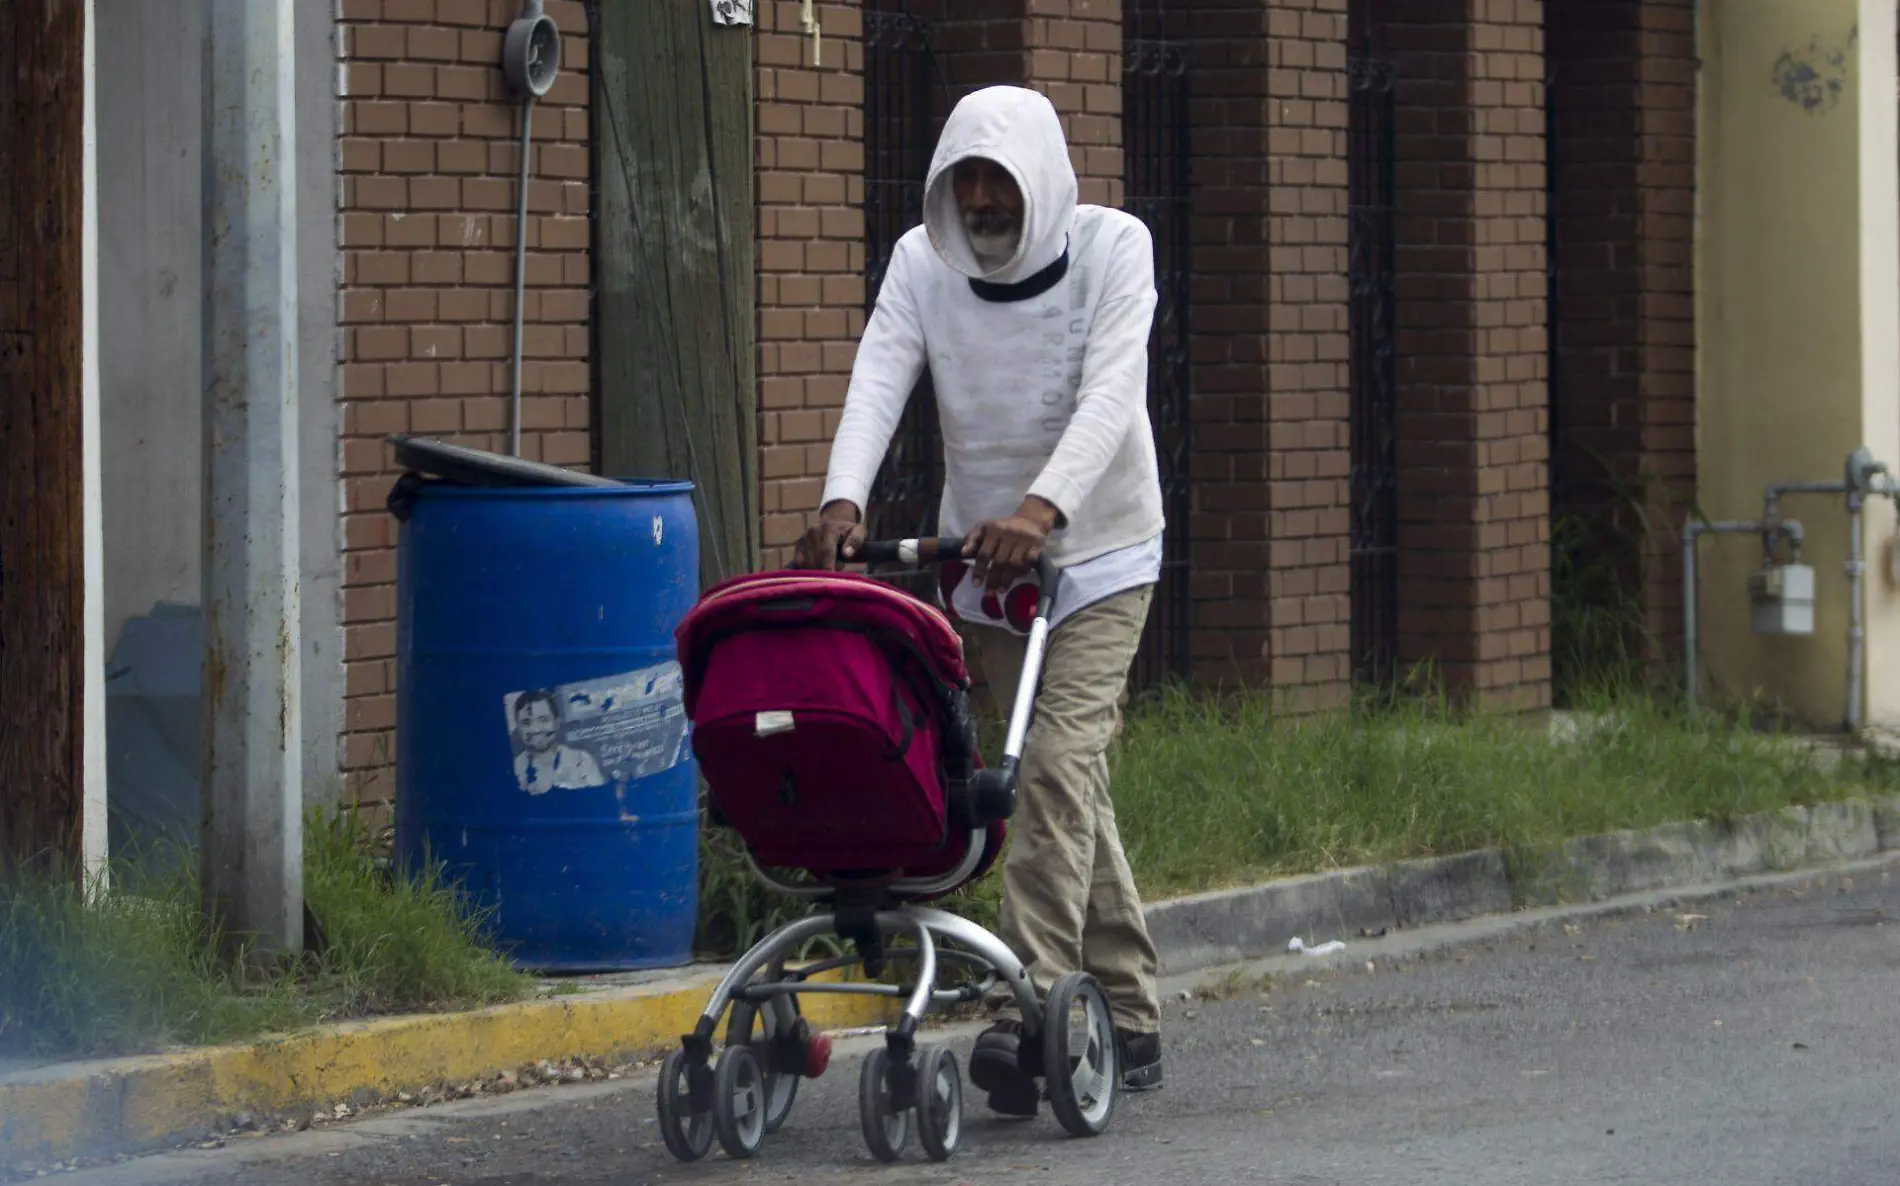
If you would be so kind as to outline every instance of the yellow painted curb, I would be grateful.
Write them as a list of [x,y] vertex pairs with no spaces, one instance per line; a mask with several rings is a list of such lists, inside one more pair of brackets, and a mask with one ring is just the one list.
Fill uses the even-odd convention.
[[[266,1115],[332,1105],[366,1089],[385,1096],[439,1084],[468,1083],[543,1060],[636,1057],[667,1049],[691,1029],[719,978],[715,974],[615,990],[511,1004],[472,1012],[406,1016],[358,1022],[236,1046],[198,1049],[157,1056],[54,1066],[0,1077],[0,1166],[43,1163],[155,1149],[199,1138],[224,1118],[240,1111]],[[899,1008],[893,998],[810,993],[799,999],[803,1015],[825,1029],[889,1023]],[[835,972],[813,980],[837,980]]]

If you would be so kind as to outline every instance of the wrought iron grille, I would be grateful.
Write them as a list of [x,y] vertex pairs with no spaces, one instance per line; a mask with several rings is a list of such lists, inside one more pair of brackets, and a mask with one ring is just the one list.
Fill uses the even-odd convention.
[[1349,121],[1348,125],[1351,496],[1350,553],[1351,644],[1355,678],[1365,684],[1386,685],[1396,676],[1398,653],[1397,422],[1395,324],[1395,159],[1394,78],[1391,64],[1375,56],[1368,0],[1356,0],[1349,11]]
[[1136,689],[1148,689],[1170,678],[1187,679],[1191,666],[1189,568],[1191,362],[1189,352],[1191,256],[1190,90],[1185,52],[1167,0],[1125,0],[1123,113],[1125,208],[1143,220],[1153,235],[1158,302],[1149,348],[1148,405],[1155,434],[1167,523],[1162,577],[1131,681]]
[[1560,137],[1559,132],[1559,89],[1556,62],[1547,58],[1545,96],[1546,194],[1547,396],[1547,456],[1549,492],[1553,509],[1566,508],[1569,491],[1565,483],[1569,476],[1564,465],[1563,430],[1558,389],[1562,340],[1560,317],[1561,307],[1558,270],[1560,197],[1558,178]]
[[[864,15],[864,110],[866,255],[865,272],[867,313],[875,304],[877,293],[899,238],[921,221],[925,181],[934,145],[934,98],[937,85],[930,24],[909,11],[909,0],[866,0]],[[936,530],[941,473],[941,451],[928,375],[913,394],[873,488],[866,524],[873,537],[926,537]],[[908,581],[919,594],[929,587],[926,576]]]

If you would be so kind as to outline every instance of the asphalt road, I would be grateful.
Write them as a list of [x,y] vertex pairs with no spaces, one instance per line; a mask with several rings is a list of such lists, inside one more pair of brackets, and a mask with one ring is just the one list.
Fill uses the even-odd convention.
[[[991,1120],[971,1098],[962,1152],[944,1167],[912,1159],[891,1168],[872,1163],[857,1129],[855,1057],[838,1057],[826,1078],[806,1085],[790,1122],[750,1164],[711,1158],[683,1168],[667,1156],[653,1120],[651,1080],[546,1090],[79,1174],[66,1182],[118,1186],[191,1181],[213,1186],[482,1186],[739,1182],[1127,1184],[1271,1183],[1293,1186],[1453,1183],[1469,1186],[1641,1183],[1645,1186],[1890,1186],[1900,1175],[1900,880],[1878,871],[1629,918],[1598,918],[1489,938],[1408,959],[1386,944],[1356,945],[1334,971],[1303,964],[1276,982],[1232,974],[1197,999],[1168,1003],[1169,1087],[1158,1094],[1124,1098],[1112,1132],[1091,1142],[1065,1138],[1050,1114],[1030,1123]],[[954,1031],[963,1058],[972,1029]]]

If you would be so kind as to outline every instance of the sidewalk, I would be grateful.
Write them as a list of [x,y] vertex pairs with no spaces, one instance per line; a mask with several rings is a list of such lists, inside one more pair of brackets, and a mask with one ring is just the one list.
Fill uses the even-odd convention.
[[[669,974],[563,986],[562,994],[468,1013],[396,1017],[334,1026],[252,1044],[89,1063],[0,1066],[0,1171],[148,1151],[204,1141],[234,1128],[306,1125],[314,1113],[341,1118],[379,1101],[439,1097],[485,1083],[512,1090],[520,1068],[583,1059],[593,1070],[652,1057],[689,1030],[724,969],[704,966]],[[1147,914],[1169,976],[1287,952],[1288,940],[1354,942],[1410,927],[1475,918],[1563,901],[1574,902],[1827,866],[1900,849],[1900,799],[1794,808],[1724,824],[1690,823],[1570,841],[1548,865],[1515,870],[1501,852],[1481,852],[1284,879],[1264,885],[1149,904]],[[886,1024],[896,1007],[889,999],[816,994],[800,999],[807,1017],[827,1030]]]
[[[303,1127],[315,1113],[342,1118],[361,1108],[408,1094],[451,1096],[503,1082],[512,1090],[519,1069],[583,1059],[595,1065],[631,1062],[670,1047],[691,1028],[726,968],[702,965],[661,977],[616,978],[582,987],[564,983],[559,994],[470,1012],[402,1016],[341,1024],[254,1043],[130,1058],[44,1065],[0,1074],[0,1170],[166,1148],[202,1141],[234,1128]],[[813,993],[800,999],[801,1010],[816,1025],[830,1030],[886,1023],[896,1009],[888,999]]]

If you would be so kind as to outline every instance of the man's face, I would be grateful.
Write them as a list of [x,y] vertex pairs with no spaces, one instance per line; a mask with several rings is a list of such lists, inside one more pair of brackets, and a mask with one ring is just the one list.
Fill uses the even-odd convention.
[[961,217],[973,247],[979,254],[992,257],[1008,257],[1014,254],[1022,230],[1024,210],[1023,195],[1010,173],[995,161],[984,158],[967,158],[955,164],[952,181]]
[[558,722],[552,709],[545,700],[535,699],[520,710],[517,718],[523,744],[532,751],[546,753],[553,748],[558,734]]

